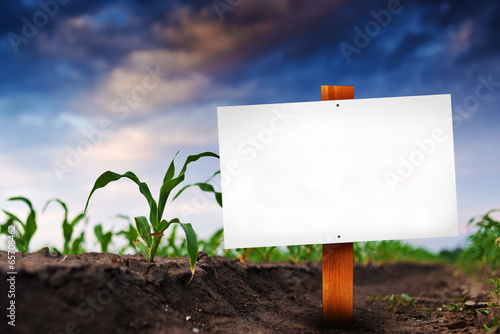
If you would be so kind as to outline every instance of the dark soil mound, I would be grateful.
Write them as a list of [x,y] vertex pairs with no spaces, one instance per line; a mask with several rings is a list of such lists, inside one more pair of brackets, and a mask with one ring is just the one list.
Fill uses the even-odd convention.
[[[487,284],[460,276],[454,276],[454,269],[448,266],[403,264],[382,266],[354,267],[354,327],[346,330],[328,328],[321,326],[321,264],[243,263],[222,257],[209,257],[200,252],[194,279],[188,284],[191,275],[187,258],[169,259],[157,258],[154,263],[147,262],[142,255],[122,256],[102,253],[62,256],[58,253],[49,254],[47,248],[31,254],[17,254],[15,284],[16,327],[9,326],[5,314],[0,324],[0,333],[190,333],[196,332],[233,333],[423,333],[461,332],[480,333],[484,324],[490,324],[494,311],[487,315],[476,312],[478,305],[468,306],[457,312],[434,310],[449,302],[459,303],[455,298],[466,296],[477,302],[489,300]],[[387,309],[388,303],[376,295],[408,293],[418,303],[417,307],[401,304],[395,312]],[[9,278],[6,252],[0,252],[1,282]],[[8,304],[8,285],[2,283],[1,292],[4,314]],[[433,309],[427,312],[422,307]]]

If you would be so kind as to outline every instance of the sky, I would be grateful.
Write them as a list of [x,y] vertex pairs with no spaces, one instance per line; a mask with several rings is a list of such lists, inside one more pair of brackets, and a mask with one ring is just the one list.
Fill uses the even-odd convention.
[[[48,246],[61,248],[63,210],[54,202],[41,212],[48,199],[59,198],[68,204],[70,219],[83,211],[87,197],[96,178],[107,169],[117,172],[134,171],[157,195],[164,172],[178,150],[177,167],[190,155],[205,151],[218,152],[216,106],[319,101],[321,85],[353,85],[356,99],[434,94],[452,94],[457,193],[460,237],[411,240],[412,244],[436,251],[464,245],[470,218],[500,206],[500,60],[500,3],[496,1],[409,1],[254,0],[178,1],[131,1],[24,0],[4,2],[0,14],[0,208],[25,217],[28,211],[23,203],[6,201],[11,196],[24,196],[31,199],[38,214],[38,230],[32,242],[32,249]],[[98,247],[91,231],[95,224],[102,223],[105,230],[122,230],[127,226],[116,214],[133,216],[147,215],[147,203],[131,181],[121,180],[95,193],[89,206],[86,247],[95,251]],[[167,206],[165,219],[176,217],[192,223],[201,238],[205,238],[222,226],[222,210],[213,199],[191,189]],[[189,166],[186,182],[204,181],[220,168],[218,159],[204,158]]]

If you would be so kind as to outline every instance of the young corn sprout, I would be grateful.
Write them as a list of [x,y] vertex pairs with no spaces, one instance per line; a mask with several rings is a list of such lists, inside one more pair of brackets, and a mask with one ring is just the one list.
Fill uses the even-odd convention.
[[8,201],[21,201],[28,205],[30,212],[24,223],[20,218],[15,215],[7,211],[3,210],[3,211],[8,217],[7,222],[0,226],[0,233],[10,235],[9,231],[8,233],[9,226],[14,226],[15,230],[14,239],[16,247],[20,252],[29,252],[29,245],[30,241],[34,234],[37,228],[36,217],[36,213],[31,202],[27,198],[21,197],[13,197],[8,199]]
[[68,218],[68,209],[66,203],[56,198],[47,201],[42,211],[42,214],[46,210],[50,203],[54,202],[60,204],[64,211],[64,215],[62,225],[64,241],[63,249],[61,254],[80,254],[86,251],[81,247],[84,241],[84,230],[80,235],[80,236],[73,240],[72,238],[76,225],[84,219],[85,215],[83,212],[77,215],[71,222]]
[[196,234],[190,223],[181,223],[177,217],[170,220],[162,219],[165,209],[167,201],[171,193],[185,178],[185,174],[187,167],[190,163],[198,160],[203,157],[211,157],[220,158],[217,154],[210,152],[204,152],[197,155],[192,155],[188,156],[179,174],[175,177],[175,169],[174,162],[177,152],[170,164],[164,177],[160,190],[158,203],[153,197],[147,184],[141,181],[133,172],[129,171],[123,174],[117,174],[108,170],[98,177],[91,191],[86,204],[84,212],[86,212],[91,196],[96,190],[104,187],[111,182],[116,181],[124,177],[129,179],[138,185],[140,193],[146,198],[150,209],[149,216],[149,220],[144,216],[135,217],[136,228],[142,240],[138,240],[134,243],[144,254],[148,260],[152,262],[156,254],[165,230],[172,224],[179,224],[184,231],[186,238],[191,271],[193,278],[197,257],[198,247]]

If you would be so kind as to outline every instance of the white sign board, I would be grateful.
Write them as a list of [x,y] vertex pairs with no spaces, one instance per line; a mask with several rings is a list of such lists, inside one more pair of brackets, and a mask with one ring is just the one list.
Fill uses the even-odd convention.
[[427,96],[329,101],[225,107],[218,107],[218,123],[222,187],[225,248],[237,248],[415,238],[458,236],[458,228],[451,105],[451,95],[433,95]]

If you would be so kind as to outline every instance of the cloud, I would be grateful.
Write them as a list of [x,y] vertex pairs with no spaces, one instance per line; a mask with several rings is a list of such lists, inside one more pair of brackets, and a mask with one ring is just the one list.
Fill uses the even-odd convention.
[[[145,168],[145,161],[154,161],[165,155],[165,152],[170,152],[172,156],[179,148],[194,147],[201,147],[209,145],[216,145],[217,139],[217,132],[210,123],[200,122],[196,115],[189,116],[178,113],[171,113],[160,115],[154,115],[142,121],[131,124],[113,124],[109,131],[104,132],[95,128],[86,130],[88,135],[82,135],[74,139],[72,144],[64,146],[59,146],[59,150],[54,151],[53,160],[71,168],[71,174],[77,173],[70,178],[75,180],[79,177],[87,179],[82,173],[89,170],[106,170],[114,168]],[[63,172],[64,180],[68,174]]]
[[192,72],[181,75],[171,75],[163,69],[166,68],[163,53],[153,51],[148,54],[147,59],[134,57],[134,54],[126,65],[115,68],[107,77],[103,79],[103,83],[97,87],[94,98],[99,110],[107,112],[117,112],[121,110],[134,113],[140,113],[154,111],[161,107],[177,104],[195,99],[208,88],[210,81],[204,74]]

